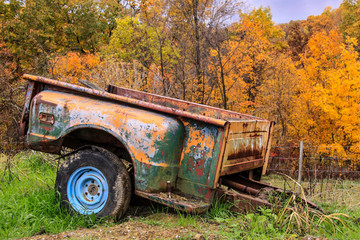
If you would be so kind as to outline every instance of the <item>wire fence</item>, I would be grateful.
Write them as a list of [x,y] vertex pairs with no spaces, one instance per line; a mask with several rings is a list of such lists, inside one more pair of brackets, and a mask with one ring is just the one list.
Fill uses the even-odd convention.
[[[344,146],[322,145],[320,146],[304,146],[303,151],[302,178],[306,180],[313,179],[321,179],[325,178],[332,179],[360,179],[360,146]],[[269,160],[268,173],[283,173],[297,179],[299,172],[299,166],[300,146],[276,146],[272,148]]]
[[[303,155],[300,178],[299,179],[300,151],[300,145],[298,146],[276,146],[271,149],[268,168],[268,179],[272,184],[282,188],[295,191],[299,191],[300,183],[304,192],[311,201],[320,202],[326,204],[341,206],[346,206],[347,209],[358,209],[360,198],[360,146],[335,146],[331,145],[311,146],[303,146]],[[285,175],[270,175],[271,173],[280,173]],[[290,180],[286,175],[291,177],[294,180]]]

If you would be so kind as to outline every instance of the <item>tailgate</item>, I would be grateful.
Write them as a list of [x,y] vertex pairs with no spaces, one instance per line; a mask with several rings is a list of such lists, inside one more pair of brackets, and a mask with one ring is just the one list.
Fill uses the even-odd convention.
[[269,142],[271,134],[270,134],[273,123],[269,121],[253,120],[255,121],[234,121],[230,122],[229,133],[225,150],[225,154],[222,165],[220,175],[222,176],[236,173],[261,167],[265,164],[266,166],[268,155],[268,150],[270,149]]

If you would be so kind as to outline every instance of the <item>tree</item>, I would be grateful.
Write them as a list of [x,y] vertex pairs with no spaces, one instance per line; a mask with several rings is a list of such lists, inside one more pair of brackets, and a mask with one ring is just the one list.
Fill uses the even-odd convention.
[[[204,44],[205,36],[204,38],[206,22],[205,22],[208,18],[208,11],[213,4],[213,0],[171,0],[171,21],[173,22],[171,30],[178,42],[179,41],[185,41],[188,45],[190,51],[189,56],[191,56],[191,62],[196,70],[193,74],[195,81],[194,83],[195,87],[194,89],[195,101],[199,103],[204,103],[205,96],[204,71],[204,63],[206,58],[205,56],[206,50]],[[182,24],[176,24],[182,22]]]
[[[283,31],[272,22],[272,17],[269,8],[255,9],[248,13],[241,13],[241,18],[239,22],[232,25],[229,30],[231,35],[227,53],[224,58],[229,66],[227,68],[232,71],[232,75],[227,84],[230,105],[232,110],[249,112],[254,110],[256,98],[259,88],[266,78],[265,73],[266,66],[269,59],[269,54],[271,51],[281,49],[282,47],[281,37],[283,36]],[[245,94],[246,98],[238,98],[239,94]]]
[[[211,1],[182,1],[178,0],[170,1],[165,1],[156,0],[152,1],[138,1],[138,10],[134,16],[128,16],[117,20],[118,26],[113,35],[108,49],[107,54],[127,62],[134,60],[139,61],[143,66],[149,70],[148,81],[153,76],[152,81],[160,83],[162,91],[158,93],[195,101],[200,103],[204,103],[208,94],[206,91],[206,86],[208,79],[207,67],[209,59],[209,36],[214,36],[214,29],[219,29],[225,27],[225,20],[236,10],[237,2],[233,2],[228,0],[215,2]],[[182,88],[182,94],[179,94],[178,88]]]
[[298,95],[300,84],[295,64],[287,54],[276,52],[272,52],[265,70],[267,76],[263,84],[260,86],[258,95],[256,101],[257,102],[256,113],[265,118],[276,122],[274,133],[275,144],[277,145],[286,143],[297,137],[291,135],[293,132],[292,126],[300,120],[293,117],[298,105]]
[[341,18],[342,8],[332,10],[329,6],[319,15],[315,16],[310,16],[305,20],[290,21],[289,23],[280,25],[285,32],[287,44],[292,55],[294,61],[300,61],[300,55],[304,53],[309,40],[312,35],[320,31],[324,31],[328,32],[334,29],[338,28],[341,22]]
[[14,56],[10,52],[7,48],[4,42],[0,38],[0,145],[3,150],[10,150],[15,148],[17,144],[19,139],[18,130],[20,115],[21,115],[23,95],[23,89],[22,84],[17,81],[22,73],[20,69]]
[[304,53],[305,49],[306,45],[307,46],[310,35],[308,30],[304,25],[303,21],[297,20],[299,21],[291,21],[287,24],[283,24],[282,27],[286,35],[286,40],[291,56],[294,61],[299,61],[300,59],[300,55]]
[[122,7],[114,0],[95,1],[89,0],[81,1],[77,0],[73,1],[67,0],[28,0],[24,2],[20,0],[13,0],[8,3],[2,0],[0,6],[0,11],[4,13],[0,15],[2,24],[0,34],[11,52],[21,59],[21,67],[46,75],[48,67],[49,59],[56,53],[63,53],[68,51],[89,52],[93,53],[99,50],[100,46],[108,41],[109,36],[114,26],[114,17],[119,15],[110,12],[109,6],[114,7],[117,11]]
[[300,70],[300,75],[302,82],[302,87],[300,95],[300,100],[299,111],[296,112],[297,118],[302,119],[296,125],[298,135],[315,144],[336,144],[342,146],[358,144],[360,139],[360,129],[357,127],[360,123],[360,118],[358,114],[360,94],[360,80],[359,76],[360,68],[360,64],[358,60],[358,53],[354,50],[357,46],[357,41],[353,38],[348,38],[344,43],[340,31],[333,30],[328,33],[324,31],[317,33],[309,40],[308,49],[302,57],[302,63],[304,68]]
[[[170,89],[169,74],[174,57],[173,56],[177,54],[175,46],[173,46],[169,38],[164,37],[163,32],[160,32],[157,28],[146,23],[141,23],[138,17],[127,17],[117,20],[118,27],[114,31],[110,43],[106,52],[108,55],[127,62],[131,62],[135,60],[141,63],[146,69],[153,74],[154,78],[160,79],[162,90],[162,94],[167,95]],[[160,74],[157,73],[156,66],[160,66]]]
[[[360,8],[360,2],[357,0],[344,0],[340,7],[342,10],[342,21],[340,27],[341,30],[345,37],[346,36],[356,38],[359,42],[360,38],[360,18],[359,14]],[[360,51],[359,47],[357,47],[357,50]]]
[[306,21],[303,21],[304,27],[307,28],[308,33],[309,31],[310,36],[318,32],[324,31],[329,32],[332,30],[336,29],[339,27],[342,17],[342,8],[337,9],[333,9],[330,7],[326,7],[322,13],[322,14],[315,16],[312,15],[307,18]]

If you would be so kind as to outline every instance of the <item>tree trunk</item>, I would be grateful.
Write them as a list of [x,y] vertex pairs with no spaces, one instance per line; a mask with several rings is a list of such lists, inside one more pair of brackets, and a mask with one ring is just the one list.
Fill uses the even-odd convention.
[[223,68],[221,55],[220,51],[220,47],[219,46],[217,50],[218,54],[218,58],[220,69],[220,74],[222,89],[223,101],[223,105],[224,109],[227,109],[227,101],[226,88],[224,72],[224,68]]
[[204,99],[203,82],[201,70],[201,59],[200,38],[199,27],[198,10],[199,0],[193,0],[193,19],[194,23],[195,39],[195,60],[196,80],[197,78],[196,87],[196,97],[195,101],[199,103],[203,103]]

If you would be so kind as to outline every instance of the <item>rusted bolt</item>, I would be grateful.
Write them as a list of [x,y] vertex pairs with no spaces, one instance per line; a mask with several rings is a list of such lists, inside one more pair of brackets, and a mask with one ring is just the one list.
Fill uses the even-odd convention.
[[171,198],[171,185],[170,181],[167,181],[167,185],[168,197]]
[[92,184],[91,184],[88,189],[89,193],[93,196],[97,194],[98,192],[98,187],[96,185]]
[[85,191],[85,195],[88,195],[87,191],[86,193]]

